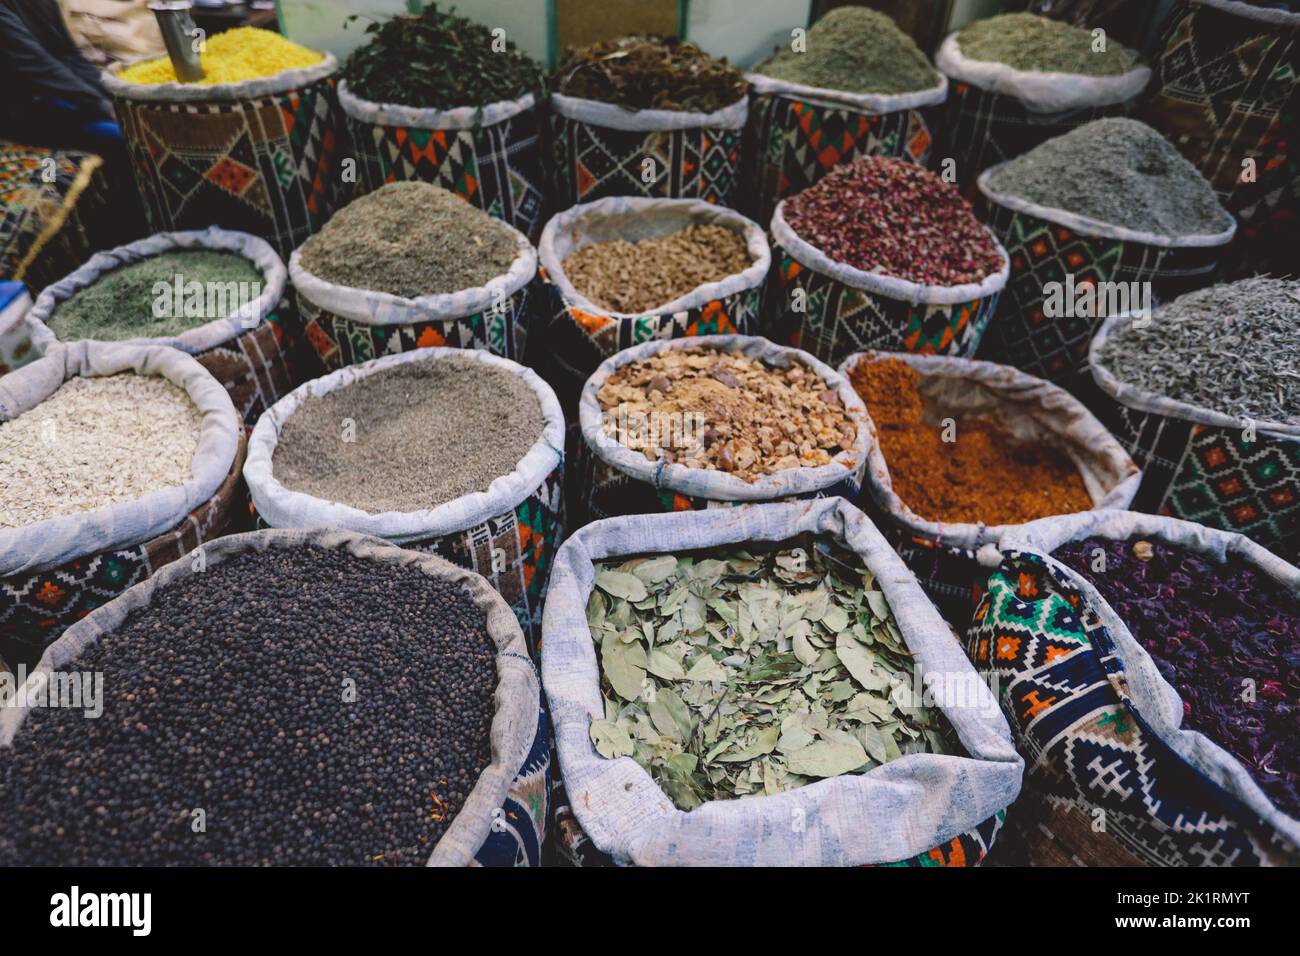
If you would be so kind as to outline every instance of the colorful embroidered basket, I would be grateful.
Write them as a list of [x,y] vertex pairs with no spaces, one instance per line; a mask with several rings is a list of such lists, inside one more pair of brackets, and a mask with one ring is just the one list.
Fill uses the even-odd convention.
[[284,258],[326,222],[345,190],[336,165],[341,151],[342,118],[337,101],[334,75],[339,63],[327,52],[321,64],[237,83],[201,85],[175,83],[139,84],[120,80],[117,66],[105,73],[103,83],[113,99],[152,229],[159,232],[206,228],[211,225],[247,232],[267,240]]
[[[252,432],[245,475],[259,527],[286,528],[335,527],[383,538],[412,550],[433,553],[483,576],[509,604],[534,649],[540,635],[542,604],[546,594],[553,557],[563,535],[563,415],[553,391],[530,369],[481,351],[430,348],[347,367],[301,385],[264,414]],[[478,361],[520,376],[537,397],[544,419],[543,432],[512,473],[495,478],[487,490],[469,494],[424,511],[372,513],[286,488],[273,473],[274,454],[283,427],[306,399],[342,389],[360,380],[407,362],[435,361],[453,356],[461,360]]]
[[973,356],[994,313],[1009,273],[1007,254],[994,239],[1003,260],[999,271],[979,282],[955,286],[927,286],[861,270],[834,261],[796,234],[784,218],[784,200],[777,208],[770,223],[777,265],[764,309],[765,323],[772,338],[808,352],[829,364],[837,364],[854,353],[873,350],[963,356]]
[[[1084,375],[1089,344],[1108,313],[1111,291],[1123,312],[1133,308],[1132,297],[1148,288],[1154,304],[1207,284],[1237,227],[1225,210],[1223,229],[1212,235],[1165,236],[1134,231],[994,192],[987,184],[996,167],[981,174],[978,184],[987,213],[986,219],[1010,255],[1011,274],[988,335],[979,351],[980,357],[1014,366],[1039,377],[1072,389]],[[1077,315],[1068,290],[1090,286],[1100,304]],[[1049,289],[1063,287],[1067,315],[1049,315]]]
[[864,95],[798,85],[753,73],[746,75],[752,86],[747,133],[753,144],[753,176],[745,176],[752,189],[752,213],[760,221],[769,221],[779,201],[816,183],[835,166],[869,155],[905,158],[925,167],[934,158],[948,84],[944,76],[933,89],[897,95]]
[[1300,562],[1300,426],[1274,422],[1253,423],[1150,392],[1117,380],[1101,361],[1106,341],[1134,318],[1126,315],[1108,318],[1090,345],[1091,386],[1089,398],[1097,413],[1141,465],[1144,476],[1132,507],[1143,512],[1166,514],[1243,535],[1294,562]]
[[550,99],[553,152],[554,202],[561,208],[613,196],[636,196],[656,198],[693,198],[724,206],[734,206],[740,183],[742,142],[748,107],[747,97],[710,114],[657,110],[630,111],[617,106],[555,93]]
[[539,134],[539,112],[532,92],[516,100],[489,104],[480,110],[472,107],[445,110],[423,109],[368,101],[350,92],[346,81],[340,81],[338,95],[358,164],[359,195],[393,181],[420,180],[451,190],[494,217],[505,221],[535,241],[542,226],[544,187]]
[[1300,590],[1300,571],[1244,538],[1168,518],[1121,511],[1102,511],[1047,519],[1021,526],[1002,540],[1002,566],[992,575],[967,637],[967,651],[979,672],[994,683],[1027,768],[1023,790],[1009,817],[1029,861],[1051,865],[1136,866],[1222,866],[1295,865],[1300,862],[1300,821],[1285,816],[1255,785],[1238,761],[1203,735],[1182,728],[1183,704],[1117,614],[1085,579],[1048,556],[1066,542],[1094,536],[1120,541],[1136,535],[1198,551],[1214,561],[1235,553],[1284,585]]

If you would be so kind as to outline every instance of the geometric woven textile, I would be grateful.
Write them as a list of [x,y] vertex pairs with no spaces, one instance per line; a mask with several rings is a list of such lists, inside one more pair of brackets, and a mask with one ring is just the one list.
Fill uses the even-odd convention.
[[755,219],[766,224],[779,201],[814,184],[837,165],[870,155],[906,158],[922,166],[927,165],[934,150],[934,133],[939,108],[907,109],[877,114],[800,99],[790,94],[765,94],[756,96],[750,105],[749,124],[755,151],[756,170],[752,186],[757,190]]
[[501,121],[475,129],[427,129],[380,124],[346,116],[346,123],[358,164],[359,193],[368,193],[389,182],[415,180],[432,183],[458,194],[493,217],[505,221],[535,241],[542,225],[543,179],[536,107],[530,108]]
[[[1087,235],[1028,213],[1011,209],[982,197],[983,217],[1009,253],[1011,273],[995,318],[980,350],[980,358],[1013,366],[1057,384],[1072,388],[1084,365],[1090,341],[1106,317],[1106,304],[1122,290],[1130,302],[1139,303],[1149,286],[1151,305],[1207,284],[1225,246],[1156,246],[1141,242]],[[1064,315],[1045,315],[1050,283],[1065,285],[1071,275],[1076,291],[1092,285],[1097,305],[1078,312],[1073,302],[1062,302]]]
[[1242,866],[1300,863],[1300,850],[1290,845],[1243,803],[1184,760],[1152,731],[1131,703],[1123,665],[1108,631],[1066,572],[1034,554],[1006,550],[1002,566],[991,577],[967,638],[967,653],[981,674],[993,683],[1027,767],[1022,798],[1035,807],[1040,820],[1048,806],[1051,818],[1028,834],[1031,839],[1051,839],[1057,857],[1099,865]]
[[639,196],[665,198],[697,198],[724,206],[733,206],[740,172],[742,129],[698,127],[676,130],[627,131],[598,126],[556,113],[552,113],[554,171],[557,205],[562,208],[611,196]]
[[31,669],[48,646],[60,637],[65,629],[163,567],[194,550],[200,544],[224,534],[235,510],[247,444],[241,429],[239,444],[231,469],[217,491],[175,527],[153,539],[126,548],[85,555],[63,565],[31,573],[0,578],[0,656],[12,666],[22,663]]
[[775,280],[771,286],[770,336],[774,340],[808,352],[833,367],[855,352],[879,350],[968,357],[974,354],[998,305],[999,292],[952,305],[915,303],[849,286],[835,278],[805,266],[779,246],[774,245]]
[[552,784],[552,745],[549,720],[543,703],[539,708],[537,728],[526,759],[510,784],[506,797],[484,843],[476,853],[472,865],[486,867],[541,866],[550,813],[550,791]]
[[337,165],[341,119],[332,76],[294,91],[251,98],[204,101],[154,101],[115,97],[115,103],[149,221],[153,231],[197,229],[213,225],[248,232],[267,240],[284,259],[319,228],[331,215],[341,190]]

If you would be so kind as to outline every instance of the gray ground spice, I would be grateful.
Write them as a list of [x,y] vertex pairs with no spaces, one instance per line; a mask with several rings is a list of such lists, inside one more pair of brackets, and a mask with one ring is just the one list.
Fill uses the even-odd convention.
[[970,24],[959,33],[958,41],[962,54],[969,59],[1002,63],[1017,69],[1032,72],[1058,72],[1089,76],[1105,76],[1122,74],[1133,68],[1135,57],[1120,44],[1108,39],[1105,52],[1094,51],[1092,31],[1074,25],[1025,12],[1016,12],[996,16]]
[[1100,361],[1118,380],[1140,388],[1232,416],[1300,425],[1300,280],[1256,277],[1194,291],[1156,309],[1150,322],[1127,324],[1105,342]]
[[792,83],[859,94],[897,94],[931,88],[939,82],[939,74],[913,40],[886,14],[862,7],[850,6],[831,11],[808,30],[804,52],[797,52],[788,45],[753,69],[755,73]]
[[988,185],[993,191],[1121,227],[1168,236],[1220,233],[1232,221],[1199,171],[1156,131],[1142,122],[1125,118],[1107,118],[1090,122],[1010,160],[988,178]]
[[[273,459],[273,474],[286,488],[374,513],[430,509],[466,494],[486,491],[492,481],[513,471],[542,433],[545,419],[535,393],[518,375],[474,361],[445,358],[398,365],[325,395],[308,398],[284,425]],[[354,421],[353,441],[346,441],[345,421]]]
[[300,265],[316,277],[341,286],[391,294],[408,298],[451,293],[482,286],[507,272],[519,254],[518,237],[514,230],[447,190],[422,182],[392,182],[354,201],[334,215],[321,231],[301,246]]
[[[49,324],[56,337],[65,341],[84,339],[114,341],[135,338],[173,337],[189,329],[230,314],[262,293],[263,275],[252,262],[237,253],[213,250],[182,250],[164,253],[113,269],[55,307]],[[153,287],[161,281],[174,290],[178,276],[183,286],[195,282],[207,287],[209,283],[242,283],[251,297],[247,299],[225,297],[229,307],[217,313],[198,317],[179,315],[155,316],[153,307],[158,296]],[[184,311],[184,300],[173,303],[173,311]]]
[[564,272],[579,293],[599,306],[615,312],[630,313],[650,311],[689,293],[703,284],[716,282],[747,269],[752,262],[744,236],[725,226],[709,224],[693,224],[663,237],[632,242],[621,239],[582,246],[563,261]]

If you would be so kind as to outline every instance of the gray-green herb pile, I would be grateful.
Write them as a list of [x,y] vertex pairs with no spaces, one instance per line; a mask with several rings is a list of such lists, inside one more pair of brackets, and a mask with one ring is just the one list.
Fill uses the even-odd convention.
[[753,72],[791,83],[859,94],[898,94],[931,88],[939,82],[939,75],[916,43],[885,14],[864,7],[848,6],[831,11],[808,30],[803,53],[787,46],[756,67]]
[[1167,236],[1220,233],[1230,225],[1231,217],[1219,204],[1215,193],[1196,168],[1154,129],[1134,119],[1104,118],[1086,124],[1050,140],[1000,166],[986,181],[992,191],[1124,228]]
[[969,59],[1002,63],[1020,70],[1035,72],[1058,72],[1090,76],[1106,76],[1122,74],[1133,68],[1135,60],[1134,54],[1109,38],[1104,52],[1094,51],[1092,31],[1023,11],[996,16],[970,24],[959,33],[958,41],[962,54]]
[[490,280],[506,273],[519,254],[518,235],[509,227],[445,189],[422,182],[396,182],[358,198],[334,215],[319,233],[307,240],[300,249],[300,265],[312,275],[334,284],[409,298],[456,292],[485,285]]
[[182,250],[161,254],[111,270],[58,305],[51,316],[50,328],[62,341],[89,339],[103,341],[117,341],[134,338],[172,337],[208,321],[225,317],[246,302],[235,299],[223,314],[195,317],[185,314],[184,302],[176,302],[165,316],[155,316],[153,307],[158,297],[154,286],[161,281],[173,290],[179,276],[183,287],[197,281],[205,290],[210,283],[244,283],[247,290],[260,295],[263,275],[252,262],[237,253],[213,250]]
[[518,375],[474,361],[444,358],[398,365],[326,394],[307,398],[284,424],[273,458],[273,474],[286,488],[373,513],[429,509],[469,493],[486,491],[493,480],[510,473],[542,434],[545,421],[536,394]]
[[947,720],[916,697],[915,666],[883,595],[854,554],[807,536],[766,553],[738,549],[696,554],[646,556],[598,565],[587,614],[592,636],[599,647],[606,718],[592,722],[591,739],[603,757],[633,756],[682,810],[711,800],[788,791],[817,779],[864,771],[909,753],[960,751]]
[[1101,351],[1101,363],[1121,382],[1231,416],[1300,425],[1300,280],[1255,277],[1191,292],[1154,310],[1151,321],[1126,324],[1107,340]]

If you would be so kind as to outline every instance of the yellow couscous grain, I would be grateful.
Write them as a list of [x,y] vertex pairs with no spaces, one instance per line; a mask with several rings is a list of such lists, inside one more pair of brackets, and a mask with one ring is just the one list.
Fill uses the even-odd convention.
[[[292,42],[272,31],[249,27],[242,27],[216,34],[208,40],[200,57],[205,76],[199,83],[204,85],[237,82],[274,75],[288,69],[302,68],[317,64],[324,58],[322,54]],[[142,84],[153,84],[178,81],[170,59],[164,57],[139,63],[123,69],[117,76],[124,81]]]

